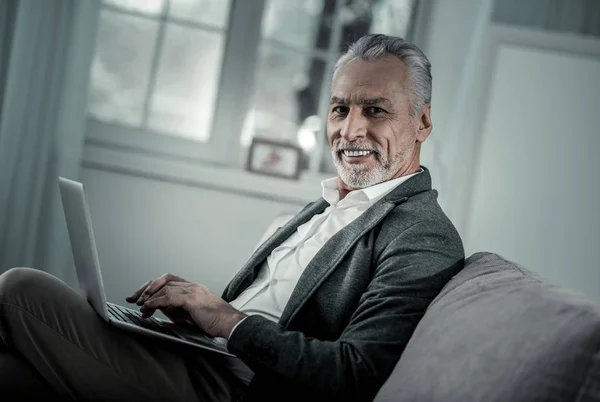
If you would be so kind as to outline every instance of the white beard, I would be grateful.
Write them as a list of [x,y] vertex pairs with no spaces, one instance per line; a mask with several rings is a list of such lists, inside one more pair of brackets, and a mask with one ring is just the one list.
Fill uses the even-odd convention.
[[400,155],[396,155],[391,162],[386,160],[381,161],[377,155],[374,155],[378,162],[374,167],[368,168],[362,164],[348,164],[344,162],[336,151],[332,151],[332,160],[342,181],[349,186],[358,189],[369,187],[383,182],[388,180],[399,170],[403,159]]

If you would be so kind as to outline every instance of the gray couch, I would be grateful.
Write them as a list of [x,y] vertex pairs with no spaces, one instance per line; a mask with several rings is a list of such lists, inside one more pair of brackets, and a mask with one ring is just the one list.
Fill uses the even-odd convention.
[[416,329],[406,349],[390,377],[378,393],[375,402],[422,401],[466,402],[471,401],[576,401],[581,402],[600,401],[600,304],[581,295],[555,285],[518,265],[492,253],[476,253],[466,260],[465,268],[448,283],[431,305]]

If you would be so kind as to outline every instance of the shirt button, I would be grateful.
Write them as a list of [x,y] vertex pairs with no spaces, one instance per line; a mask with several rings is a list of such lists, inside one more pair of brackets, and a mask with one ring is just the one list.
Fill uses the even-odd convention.
[[270,286],[274,286],[278,283],[277,279],[272,279],[270,282]]

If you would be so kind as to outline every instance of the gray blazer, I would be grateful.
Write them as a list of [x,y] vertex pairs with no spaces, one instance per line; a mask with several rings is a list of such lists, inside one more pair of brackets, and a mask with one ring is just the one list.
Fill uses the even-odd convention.
[[[256,315],[250,316],[239,325],[228,342],[228,348],[254,370],[255,376],[249,386],[245,400],[334,400],[372,400],[394,367],[426,309],[449,279],[462,269],[464,262],[464,249],[458,233],[437,202],[437,191],[432,189],[429,171],[423,166],[424,171],[401,184],[329,240],[311,261],[300,278],[278,324]],[[245,265],[224,290],[223,297],[227,302],[233,300],[253,282],[262,263],[273,250],[316,214],[323,212],[329,204],[322,198],[309,204],[289,222],[279,229],[257,249]]]

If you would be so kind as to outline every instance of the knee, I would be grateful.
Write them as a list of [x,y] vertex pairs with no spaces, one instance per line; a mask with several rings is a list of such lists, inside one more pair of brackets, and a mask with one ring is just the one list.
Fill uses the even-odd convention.
[[19,267],[21,268],[11,268],[0,275],[0,303],[7,302],[36,291],[39,286],[40,282],[46,279],[45,277],[50,275],[42,271],[36,269]]

